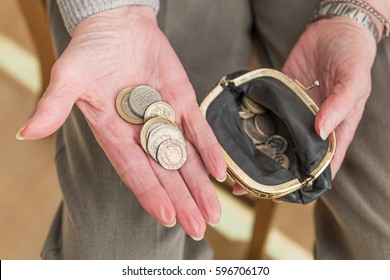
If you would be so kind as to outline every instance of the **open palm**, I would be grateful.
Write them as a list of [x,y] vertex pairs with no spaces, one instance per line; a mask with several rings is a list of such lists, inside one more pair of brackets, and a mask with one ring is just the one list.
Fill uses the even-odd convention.
[[[223,180],[226,170],[224,159],[218,143],[206,121],[201,114],[196,102],[194,91],[180,62],[166,38],[158,28],[153,10],[149,7],[131,6],[100,13],[86,19],[77,26],[70,43],[53,68],[50,84],[39,103],[35,114],[26,125],[21,134],[25,139],[39,139],[55,132],[64,123],[75,103],[84,115],[99,144],[126,185],[134,192],[142,206],[156,219],[168,226],[173,225],[177,220],[185,231],[195,239],[201,239],[205,230],[205,220],[214,224],[219,220],[221,209],[212,185],[203,167],[201,158],[212,176]],[[172,106],[176,114],[178,127],[184,131],[188,140],[186,144],[188,155],[187,161],[179,171],[166,171],[141,149],[139,137],[141,126],[130,124],[121,119],[115,109],[115,97],[125,87],[147,85],[159,91],[163,100]]]

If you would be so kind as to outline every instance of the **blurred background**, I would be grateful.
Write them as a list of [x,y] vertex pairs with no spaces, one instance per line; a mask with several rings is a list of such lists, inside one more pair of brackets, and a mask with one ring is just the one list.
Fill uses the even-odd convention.
[[[42,0],[2,0],[0,15],[0,128],[1,132],[0,145],[0,259],[39,259],[39,254],[51,222],[61,197],[54,165],[54,136],[38,141],[17,141],[15,136],[32,114],[44,86],[47,82],[50,65],[52,61],[52,53],[43,11]],[[217,191],[223,208],[222,218],[216,227],[208,227],[206,236],[214,250],[216,259],[313,259],[314,234],[312,217],[314,203],[306,206],[252,199],[247,196],[239,198],[232,195],[229,187],[216,184]],[[255,60],[251,67],[259,67]]]

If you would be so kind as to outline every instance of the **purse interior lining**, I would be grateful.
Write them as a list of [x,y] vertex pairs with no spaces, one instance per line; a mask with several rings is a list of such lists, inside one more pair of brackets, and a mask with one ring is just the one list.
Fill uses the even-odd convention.
[[[261,77],[237,88],[233,94],[228,90],[224,90],[209,106],[206,113],[206,117],[222,147],[243,171],[254,180],[264,185],[278,185],[297,178],[302,181],[309,176],[312,171],[324,157],[328,148],[328,140],[322,140],[314,130],[314,115],[310,110],[290,88],[280,81],[271,77]],[[281,165],[257,150],[251,139],[246,135],[241,126],[241,120],[238,114],[238,110],[243,95],[246,95],[269,110],[269,114],[273,117],[276,127],[276,134],[283,136],[288,141],[288,147],[286,154],[290,161],[290,169],[285,169]]]

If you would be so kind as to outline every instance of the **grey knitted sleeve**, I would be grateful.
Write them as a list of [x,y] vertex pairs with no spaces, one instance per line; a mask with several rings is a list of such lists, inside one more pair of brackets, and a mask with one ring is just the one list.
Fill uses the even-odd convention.
[[75,28],[81,21],[90,16],[97,13],[120,7],[131,5],[146,5],[152,7],[157,13],[159,8],[159,0],[57,0],[58,5],[67,30],[71,36]]

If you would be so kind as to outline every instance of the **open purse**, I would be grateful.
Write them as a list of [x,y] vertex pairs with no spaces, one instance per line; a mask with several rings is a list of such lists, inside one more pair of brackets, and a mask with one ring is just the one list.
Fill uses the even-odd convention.
[[237,183],[254,196],[267,199],[277,199],[285,201],[306,204],[316,199],[331,188],[331,175],[329,164],[335,152],[336,142],[335,134],[333,131],[326,140],[322,140],[317,134],[314,128],[315,115],[318,110],[317,105],[309,97],[306,92],[307,88],[297,81],[292,80],[281,72],[270,69],[259,69],[251,72],[243,71],[237,72],[222,78],[221,82],[212,90],[202,103],[200,108],[214,132],[222,148],[227,166],[228,182]]

